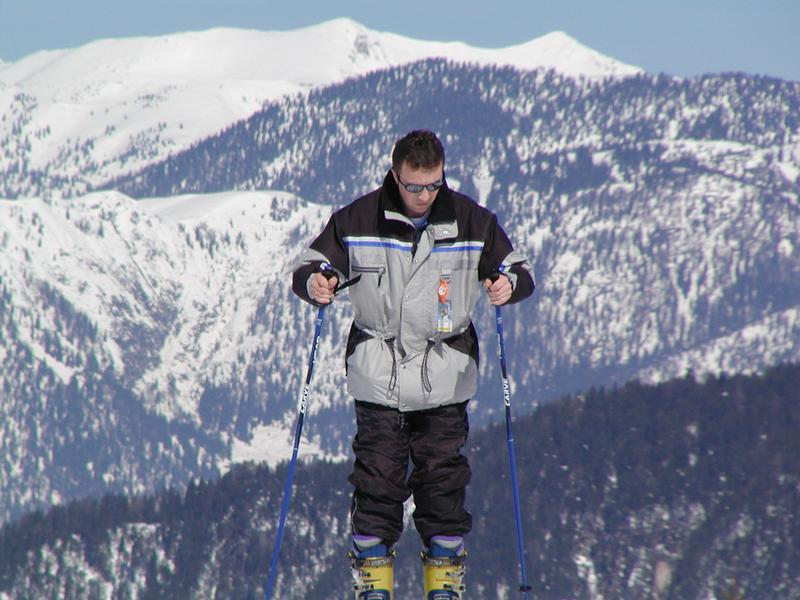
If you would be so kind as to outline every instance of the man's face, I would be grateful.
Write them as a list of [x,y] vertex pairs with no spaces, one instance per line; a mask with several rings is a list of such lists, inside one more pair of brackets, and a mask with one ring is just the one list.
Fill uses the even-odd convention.
[[423,186],[443,182],[443,165],[441,164],[431,169],[420,168],[416,169],[404,162],[398,171],[393,170],[393,174],[398,186],[400,195],[409,217],[421,217],[426,213],[433,203],[440,190],[431,191],[424,188],[419,192],[414,193],[407,190],[405,186],[419,185]]

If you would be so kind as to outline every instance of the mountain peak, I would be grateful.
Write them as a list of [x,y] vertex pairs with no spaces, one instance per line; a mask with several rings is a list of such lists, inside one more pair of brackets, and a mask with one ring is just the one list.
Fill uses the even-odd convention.
[[371,31],[361,23],[348,17],[339,17],[295,30],[293,31],[312,31],[316,33],[359,33]]
[[[96,40],[76,48],[37,52],[12,63],[0,63],[0,88],[15,90],[0,94],[0,112],[25,111],[18,116],[20,132],[8,121],[0,125],[0,145],[7,149],[7,157],[19,152],[13,161],[0,158],[0,174],[20,160],[31,169],[69,178],[75,166],[62,160],[66,148],[82,146],[97,168],[95,184],[142,168],[255,113],[267,103],[280,98],[376,71],[430,58],[441,58],[457,63],[508,66],[523,70],[547,68],[571,77],[626,77],[639,71],[582,45],[564,32],[557,31],[519,45],[502,48],[480,48],[458,41],[426,41],[373,30],[349,18],[339,18],[303,28],[287,31],[218,28],[156,36]],[[32,191],[5,187],[2,194],[11,196]],[[24,108],[14,107],[20,97],[26,99]]]
[[505,56],[513,59],[518,67],[525,69],[550,68],[572,77],[621,77],[632,76],[642,72],[640,68],[626,64],[605,55],[583,44],[565,32],[558,30],[518,45],[505,48],[500,50]]

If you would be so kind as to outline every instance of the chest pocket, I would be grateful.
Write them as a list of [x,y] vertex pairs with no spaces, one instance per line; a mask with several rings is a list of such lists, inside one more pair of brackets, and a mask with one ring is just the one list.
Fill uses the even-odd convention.
[[360,326],[375,330],[383,330],[386,324],[385,305],[388,292],[388,282],[386,274],[386,263],[377,261],[371,261],[360,264],[351,264],[351,277],[360,277],[359,281],[350,290],[350,296],[354,311],[355,320]]
[[383,277],[386,273],[386,269],[385,265],[382,264],[378,265],[354,265],[352,269],[354,276],[369,274],[377,276],[377,280],[376,284],[379,288],[381,286]]
[[436,245],[433,250],[431,256],[434,267],[443,270],[459,271],[460,270],[477,270],[481,254],[479,247],[448,246],[449,245]]

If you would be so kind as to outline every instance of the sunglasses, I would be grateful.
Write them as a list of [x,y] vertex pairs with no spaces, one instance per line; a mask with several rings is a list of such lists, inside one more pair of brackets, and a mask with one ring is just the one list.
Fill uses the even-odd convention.
[[415,194],[421,193],[424,189],[430,192],[438,191],[444,184],[444,180],[443,178],[435,182],[423,185],[421,184],[407,184],[401,180],[398,173],[397,178],[398,182],[410,193]]

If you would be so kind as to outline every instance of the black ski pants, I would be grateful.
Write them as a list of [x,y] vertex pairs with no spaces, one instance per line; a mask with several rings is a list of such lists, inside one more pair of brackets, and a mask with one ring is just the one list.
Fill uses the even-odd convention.
[[353,442],[355,458],[354,469],[348,480],[355,487],[351,510],[352,529],[355,533],[378,536],[390,547],[399,540],[403,527],[403,503],[413,492],[415,504],[414,519],[416,528],[426,546],[433,535],[463,535],[471,531],[472,517],[464,508],[465,490],[471,476],[468,460],[461,452],[468,434],[467,402],[420,411],[405,412],[368,402],[355,401],[357,432]]

